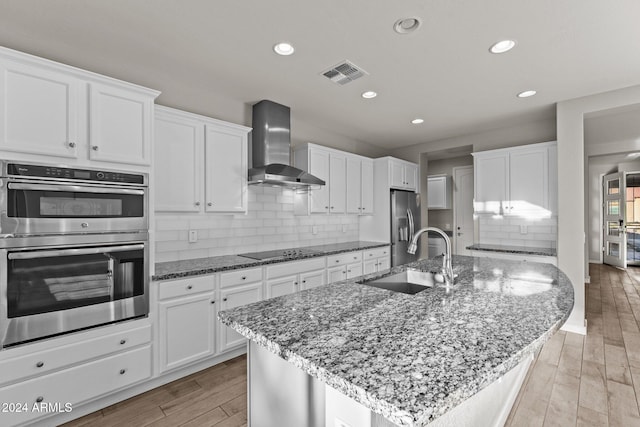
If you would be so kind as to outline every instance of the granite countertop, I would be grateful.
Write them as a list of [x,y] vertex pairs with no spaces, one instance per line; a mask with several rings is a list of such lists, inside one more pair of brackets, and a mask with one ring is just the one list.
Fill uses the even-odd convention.
[[304,247],[295,249],[307,249],[312,250],[316,253],[310,254],[301,254],[281,259],[256,260],[236,255],[228,255],[205,258],[155,263],[155,274],[151,279],[155,281],[172,279],[189,276],[209,274],[217,272],[231,270],[255,267],[267,264],[279,263],[324,256],[346,252],[388,246],[390,243],[363,241],[354,241],[350,242]]
[[557,252],[555,248],[540,248],[520,246],[499,245],[491,244],[474,244],[465,248],[469,250],[484,251],[517,254],[537,255],[544,256],[556,256]]
[[[455,285],[449,291],[440,286],[410,295],[358,284],[362,277],[259,302],[219,313],[220,320],[251,340],[400,426],[424,426],[498,379],[536,351],[567,319],[573,306],[573,287],[565,274],[551,264],[531,263],[485,258],[453,256],[454,271],[459,274]],[[385,274],[376,273],[363,277],[369,279],[403,271],[409,267],[427,271],[435,271],[442,264],[438,257],[393,268]]]

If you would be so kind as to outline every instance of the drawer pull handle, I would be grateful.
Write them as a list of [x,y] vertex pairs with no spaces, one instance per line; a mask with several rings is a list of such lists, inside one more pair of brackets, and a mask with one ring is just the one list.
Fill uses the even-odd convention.
[[121,341],[120,339],[120,345],[124,345],[127,341],[126,339],[122,339]]
[[353,259],[356,260],[357,258],[358,257],[354,256]]
[[200,206],[200,202],[195,202],[195,206]]
[[210,207],[214,204],[212,202],[208,202],[207,205],[207,206],[211,206]]
[[44,362],[43,361],[39,361],[36,363],[36,367],[40,368],[44,366]]
[[190,290],[194,287],[192,285],[188,285],[187,288],[189,290]]
[[93,145],[92,148],[93,151],[98,151],[99,147],[97,145]]
[[247,277],[246,276],[242,276],[241,278],[242,280],[246,280]]
[[222,301],[225,301],[226,303],[227,299],[226,297],[222,299],[224,300]]
[[335,260],[336,264],[337,263],[341,262],[339,260]]
[[68,147],[70,148],[74,148],[76,147],[76,143],[74,142],[68,142]]
[[126,373],[126,369],[122,369],[119,371],[120,375],[124,375]]
[[43,396],[39,396],[36,398],[36,402],[39,403],[43,401],[44,400]]

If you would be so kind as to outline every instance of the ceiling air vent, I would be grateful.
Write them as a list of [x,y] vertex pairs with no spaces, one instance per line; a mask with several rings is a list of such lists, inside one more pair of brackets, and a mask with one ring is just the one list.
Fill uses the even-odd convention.
[[332,67],[325,71],[321,73],[333,82],[342,85],[343,85],[364,76],[369,74],[366,71],[350,62],[345,60],[345,61]]

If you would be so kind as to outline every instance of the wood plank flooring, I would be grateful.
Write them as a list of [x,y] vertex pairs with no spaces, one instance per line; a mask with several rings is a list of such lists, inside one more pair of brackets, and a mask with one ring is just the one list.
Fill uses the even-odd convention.
[[202,371],[152,390],[65,424],[64,427],[116,427],[130,426],[173,427],[181,426],[198,427],[241,427],[247,425],[247,407],[246,356],[243,355]]
[[533,426],[596,426],[627,427],[640,426],[640,268],[632,267],[625,271],[604,265],[590,264],[591,283],[585,285],[587,328],[587,336],[559,331],[546,343],[530,369],[506,423],[510,427]]
[[[640,268],[630,268],[625,271],[602,265],[590,265],[591,284],[586,285],[586,313],[588,321],[588,335],[584,336],[560,331],[547,342],[532,365],[506,423],[510,427],[535,426],[583,426],[640,427]],[[246,372],[246,358],[241,356],[73,421],[64,426],[195,426],[238,427],[247,425]]]

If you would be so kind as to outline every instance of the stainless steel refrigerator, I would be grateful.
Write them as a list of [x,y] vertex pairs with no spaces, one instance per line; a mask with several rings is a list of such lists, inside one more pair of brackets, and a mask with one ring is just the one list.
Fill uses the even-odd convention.
[[418,245],[418,250],[415,255],[407,253],[407,249],[413,235],[417,231],[421,228],[420,217],[420,208],[419,195],[409,191],[395,190],[391,190],[390,196],[391,200],[391,262],[392,266],[404,264],[420,259],[420,245]]

